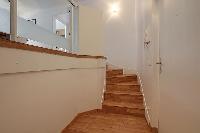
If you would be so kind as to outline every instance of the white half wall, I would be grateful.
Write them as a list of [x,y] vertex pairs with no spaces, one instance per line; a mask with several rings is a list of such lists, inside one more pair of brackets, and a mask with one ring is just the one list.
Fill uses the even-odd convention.
[[0,48],[0,58],[1,62],[0,71],[0,122],[0,132],[5,133],[60,133],[62,129],[64,129],[78,113],[95,109],[100,109],[102,105],[102,99],[105,77],[105,66],[106,68],[105,60],[101,59],[94,59],[76,58],[53,55],[42,53],[20,50],[4,48]]

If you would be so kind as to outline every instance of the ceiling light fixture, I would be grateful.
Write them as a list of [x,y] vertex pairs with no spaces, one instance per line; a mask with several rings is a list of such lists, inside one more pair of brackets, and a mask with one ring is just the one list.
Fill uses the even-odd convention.
[[120,7],[119,9],[119,4],[117,3],[113,3],[111,6],[111,12],[113,15],[117,15],[119,13]]

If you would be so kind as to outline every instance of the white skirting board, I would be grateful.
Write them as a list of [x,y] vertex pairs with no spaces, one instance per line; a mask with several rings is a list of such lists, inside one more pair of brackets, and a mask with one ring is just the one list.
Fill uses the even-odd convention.
[[147,105],[145,96],[144,91],[143,84],[140,74],[137,72],[138,81],[140,85],[140,90],[143,95],[143,102],[145,109],[145,116],[147,121],[150,126],[151,124],[151,119],[149,113],[149,109]]

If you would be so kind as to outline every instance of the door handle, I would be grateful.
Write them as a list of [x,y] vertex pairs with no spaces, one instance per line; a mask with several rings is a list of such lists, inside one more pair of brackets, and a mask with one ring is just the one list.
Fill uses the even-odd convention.
[[162,65],[162,62],[158,62],[155,64]]
[[161,59],[161,58],[159,58],[159,62],[156,62],[157,66],[158,64],[159,66],[160,71],[159,69],[161,75],[162,71],[162,67],[163,65]]

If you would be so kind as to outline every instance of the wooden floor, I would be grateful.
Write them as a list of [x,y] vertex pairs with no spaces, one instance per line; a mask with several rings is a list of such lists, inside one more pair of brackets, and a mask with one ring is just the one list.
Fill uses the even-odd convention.
[[62,133],[151,133],[151,131],[147,124],[147,123],[144,117],[139,117],[131,115],[114,114],[110,113],[106,113],[102,111],[94,111],[96,112],[92,112],[79,115]]

